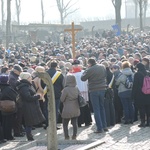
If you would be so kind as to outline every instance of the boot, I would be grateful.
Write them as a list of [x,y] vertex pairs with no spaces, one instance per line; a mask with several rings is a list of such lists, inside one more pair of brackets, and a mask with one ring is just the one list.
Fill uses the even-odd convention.
[[76,140],[76,135],[73,135],[72,138],[72,140]]
[[33,135],[31,133],[27,133],[27,136],[26,134],[28,141],[34,141]]
[[71,138],[69,136],[65,136],[65,140],[69,140]]
[[147,116],[147,121],[146,126],[149,127],[150,125],[150,118],[148,117]]
[[143,119],[141,119],[141,124],[138,125],[138,127],[145,127],[145,120]]

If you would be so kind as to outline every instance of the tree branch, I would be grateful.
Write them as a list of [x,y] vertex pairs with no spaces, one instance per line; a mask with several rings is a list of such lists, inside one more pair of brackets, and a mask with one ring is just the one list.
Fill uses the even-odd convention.
[[71,7],[75,5],[77,3],[75,3],[71,5],[67,8],[66,9],[67,12]]
[[66,7],[65,5],[63,9],[66,10],[69,5],[72,1],[73,0],[70,0],[66,5]]
[[78,8],[72,11],[68,12],[66,12],[66,14],[64,15],[64,19],[65,18],[69,15],[77,11],[78,10],[80,9]]
[[112,3],[114,7],[116,7],[115,0],[112,0]]

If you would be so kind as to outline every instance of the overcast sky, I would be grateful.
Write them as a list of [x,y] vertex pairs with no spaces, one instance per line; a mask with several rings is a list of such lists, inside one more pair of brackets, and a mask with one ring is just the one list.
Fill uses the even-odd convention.
[[[112,4],[111,0],[72,0],[73,4],[74,2],[78,2],[71,8],[79,8],[79,10],[73,15],[67,18],[67,20],[72,21],[77,21],[78,19],[82,20],[86,19],[89,20],[90,18],[95,19],[93,18],[105,19],[109,19],[114,18],[114,8]],[[41,0],[20,0],[22,1],[21,6],[21,17],[20,19],[22,24],[31,22],[34,23],[40,23],[41,21]],[[59,18],[59,13],[56,4],[56,0],[43,0],[44,4],[45,14],[45,22],[54,23],[59,23],[60,17]],[[16,19],[15,10],[15,0],[12,0],[12,20],[14,20]],[[122,6],[122,11],[124,16],[124,6]],[[69,0],[65,0],[65,2],[67,1]]]

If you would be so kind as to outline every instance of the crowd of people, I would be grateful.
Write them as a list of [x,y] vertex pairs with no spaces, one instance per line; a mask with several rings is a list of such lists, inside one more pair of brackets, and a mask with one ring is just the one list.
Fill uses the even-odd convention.
[[[149,76],[150,62],[149,64],[150,54],[150,33],[141,32],[136,34],[125,34],[118,37],[107,34],[93,38],[87,37],[82,38],[75,43],[76,47],[76,58],[72,60],[72,46],[70,41],[65,40],[63,44],[52,42],[49,43],[42,41],[25,45],[23,44],[10,44],[8,49],[5,49],[2,44],[0,47],[0,88],[1,92],[0,97],[0,101],[10,100],[16,102],[17,110],[9,113],[1,111],[0,114],[0,143],[16,139],[13,137],[22,137],[26,135],[28,141],[35,140],[32,134],[32,130],[37,127],[42,127],[47,130],[48,124],[48,99],[45,90],[46,86],[44,82],[37,76],[36,72],[47,72],[51,78],[53,83],[54,89],[56,112],[56,117],[57,123],[62,123],[63,125],[64,136],[67,141],[70,137],[68,130],[68,124],[70,120],[73,127],[72,139],[77,139],[77,129],[83,125],[88,126],[92,125],[91,111],[93,112],[96,126],[94,133],[100,133],[107,132],[109,127],[113,126],[118,123],[131,124],[140,119],[139,127],[143,127],[150,126],[150,94],[144,94],[142,91],[143,81],[145,76]],[[87,102],[87,105],[79,108],[78,97],[80,93]]]

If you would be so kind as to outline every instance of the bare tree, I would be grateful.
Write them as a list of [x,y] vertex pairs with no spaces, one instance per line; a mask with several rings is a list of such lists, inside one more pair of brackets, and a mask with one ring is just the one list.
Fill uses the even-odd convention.
[[137,19],[138,15],[138,1],[137,0],[133,0],[133,1],[135,5],[135,19]]
[[144,9],[144,13],[143,11],[144,15],[144,27],[146,24],[146,16],[148,4],[148,0],[144,0],[144,5],[143,3],[144,7],[143,5]]
[[70,9],[77,3],[72,3],[72,0],[69,0],[65,5],[64,0],[56,0],[58,9],[60,14],[61,24],[64,24],[64,21],[68,15],[72,14],[78,10],[80,8],[72,9],[74,10]]
[[140,29],[142,32],[143,28],[143,0],[138,0],[139,5],[139,9],[140,13],[139,11],[140,21]]
[[5,23],[4,19],[5,15],[4,10],[4,0],[1,0],[1,11],[2,23],[2,30],[4,30]]
[[6,48],[8,48],[8,46],[11,40],[11,0],[7,0],[7,15],[6,28]]
[[114,4],[115,11],[115,15],[116,23],[119,27],[119,28],[121,32],[121,10],[122,0],[112,0],[113,6]]
[[146,14],[147,10],[148,0],[133,0],[135,4],[135,19],[137,19],[137,8],[139,4],[139,9],[140,13],[139,11],[140,21],[140,29],[143,30],[143,16],[144,18],[144,24],[145,26]]
[[44,24],[44,17],[45,19],[44,10],[43,0],[41,0],[41,7],[42,19],[42,24]]
[[140,18],[140,29],[142,32],[143,28],[143,16],[144,14],[144,19],[146,19],[146,14],[147,8],[148,0],[137,0],[139,5],[139,10],[140,10],[139,14]]
[[21,6],[21,0],[17,0],[15,1],[16,3],[16,8],[17,18],[17,22],[19,26],[20,24],[20,18]]

